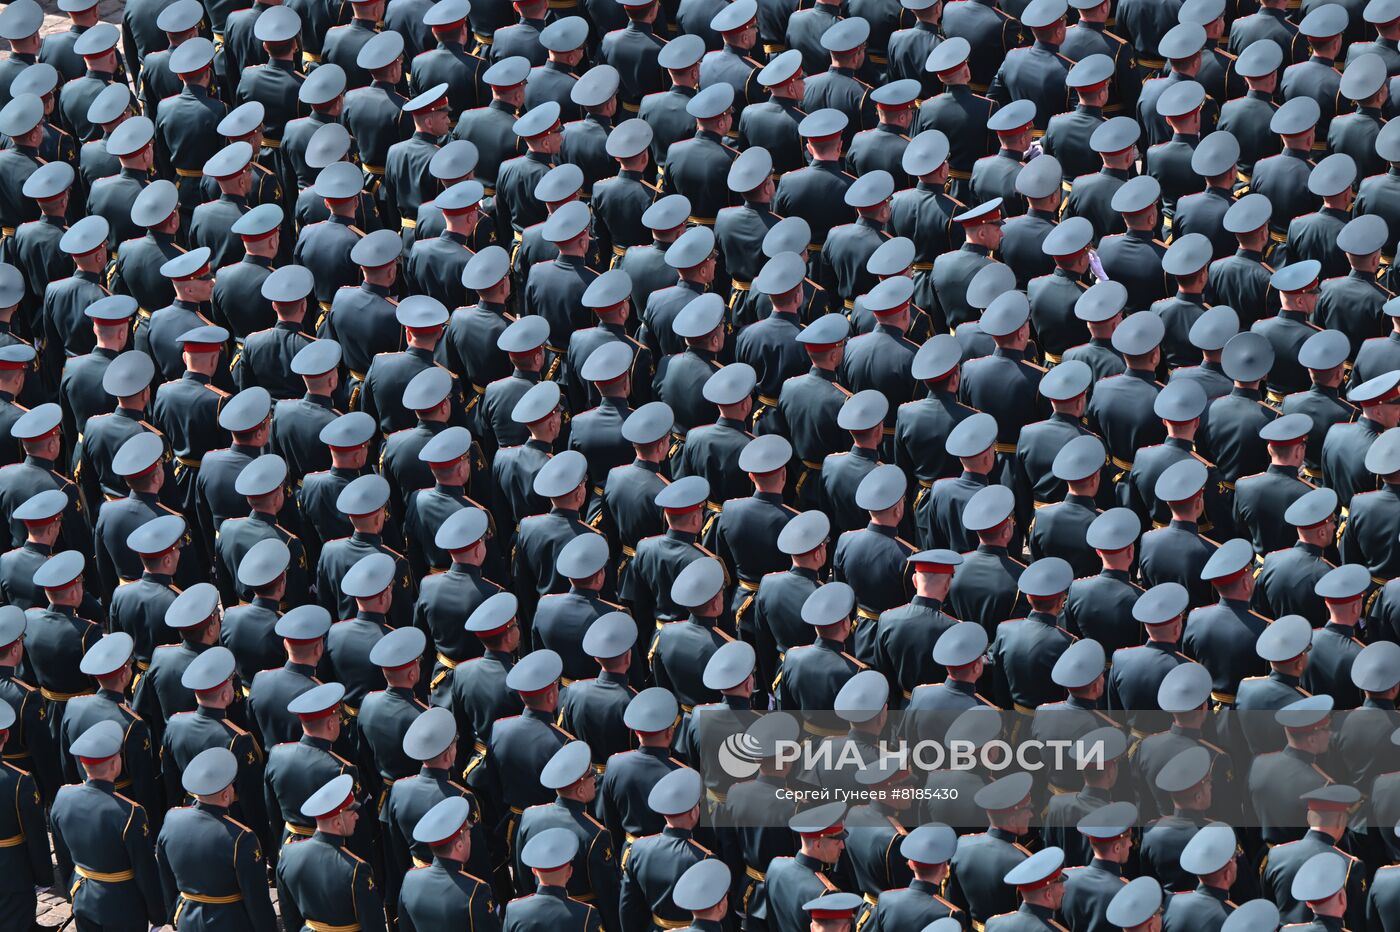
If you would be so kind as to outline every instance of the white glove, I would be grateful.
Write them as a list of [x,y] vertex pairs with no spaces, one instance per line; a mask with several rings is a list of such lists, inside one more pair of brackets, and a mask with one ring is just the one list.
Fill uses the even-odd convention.
[[1043,148],[1039,142],[1033,142],[1024,154],[1025,160],[1028,162],[1043,154]]
[[1088,255],[1089,266],[1096,278],[1101,282],[1108,281],[1109,278],[1099,257],[1095,250],[1090,249]]

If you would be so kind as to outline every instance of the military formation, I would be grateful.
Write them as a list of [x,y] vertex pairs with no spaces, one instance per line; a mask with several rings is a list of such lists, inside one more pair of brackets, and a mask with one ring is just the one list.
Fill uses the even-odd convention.
[[[58,0],[70,28],[47,35],[35,0],[11,0],[0,18],[0,512],[0,930],[35,928],[41,892],[67,898],[78,932],[458,932],[918,932],[1400,931],[1400,297],[1400,0],[255,0],[127,0],[118,25],[99,21],[96,0]],[[878,751],[882,739],[928,737],[943,741],[1093,739],[1041,780],[984,766],[924,774]],[[854,750],[857,774],[803,768],[781,752],[799,738]],[[745,776],[726,771],[737,740],[751,760]]]

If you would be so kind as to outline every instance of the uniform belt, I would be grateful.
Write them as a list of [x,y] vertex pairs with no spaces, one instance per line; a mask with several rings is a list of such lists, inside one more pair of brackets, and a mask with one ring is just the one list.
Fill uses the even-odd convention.
[[1131,470],[1133,466],[1132,461],[1126,461],[1114,456],[1110,456],[1111,462],[1120,469],[1125,470]]
[[802,465],[809,470],[820,472],[823,464],[805,460],[801,460]]
[[994,449],[997,453],[1006,454],[1014,454],[1016,451],[1016,446],[1014,443],[1010,443],[998,441],[994,443]]
[[303,63],[321,63],[322,57],[319,53],[315,53],[303,50],[302,55]]
[[416,220],[411,220],[404,217],[401,221],[401,229],[405,231],[416,228]]
[[612,248],[614,255],[620,257],[625,256],[627,249],[627,247],[614,244]]
[[924,489],[931,489],[934,484],[933,480],[919,478],[917,481],[920,487]]
[[759,589],[759,584],[740,578],[737,582],[740,589],[750,592],[757,592]]
[[751,290],[752,282],[735,278],[731,278],[731,282],[734,289],[743,292],[747,292]]
[[948,171],[949,177],[956,180],[969,181],[971,177],[971,172],[969,171],[957,170],[950,167]]
[[768,407],[775,407],[779,405],[779,400],[759,393],[757,396],[759,403]]
[[762,46],[764,53],[771,57],[786,51],[786,46],[781,43],[763,43]]
[[868,893],[863,893],[862,897],[866,903],[873,907],[878,906],[878,897],[872,895]]
[[423,868],[428,866],[431,863],[416,856],[412,858],[412,862],[415,868]]
[[817,725],[809,721],[804,721],[802,724],[803,729],[816,736],[825,737],[834,737],[842,735],[847,732],[842,729],[832,729]]
[[1270,229],[1269,234],[1270,238],[1273,242],[1282,244],[1287,242],[1287,233],[1281,233]]
[[711,802],[723,804],[726,800],[726,794],[718,791],[711,788],[707,787],[705,791],[705,795]]
[[130,869],[114,872],[102,872],[88,869],[80,865],[75,865],[74,871],[85,879],[107,883],[116,883],[129,882],[135,879],[134,871]]
[[916,262],[912,264],[912,268],[914,271],[927,272],[933,270],[933,263],[929,262]]
[[204,176],[203,172],[199,170],[184,169],[176,168],[175,170],[178,177],[192,179],[203,178]]
[[219,31],[212,31],[212,37],[216,45],[224,45],[225,41],[224,34]]
[[1141,56],[1137,56],[1138,63],[1146,68],[1159,70],[1165,67],[1166,63],[1165,60]]
[[974,82],[969,82],[967,86],[975,93],[985,95],[988,89],[988,85]]
[[639,113],[639,104],[635,104],[627,101],[620,101],[619,103],[625,111],[632,113]]
[[186,900],[197,903],[212,905],[226,905],[241,902],[243,898],[240,892],[222,896],[216,896],[197,894],[180,890],[179,895]]
[[75,698],[92,694],[92,690],[88,690],[76,692],[68,693],[57,692],[41,687],[40,692],[43,697],[51,701],[60,702],[65,702]]
[[823,251],[823,243],[813,242],[809,242],[808,247],[808,251],[819,253]]
[[459,662],[451,659],[439,651],[440,652],[436,652],[436,657],[439,662],[450,669],[455,669],[458,665]]
[[0,234],[6,237],[13,237],[16,233],[16,227],[6,227],[0,228]]
[[651,919],[653,926],[666,930],[675,930],[689,927],[692,923],[687,920],[672,920],[666,919],[652,912]]
[[1236,700],[1235,694],[1221,691],[1212,690],[1211,694],[1211,698],[1217,702],[1228,704],[1234,704]]
[[366,379],[366,373],[353,370],[349,370],[352,377],[361,382],[364,382]]
[[177,462],[189,468],[200,468],[203,458],[182,456],[176,456]]
[[281,143],[281,139],[269,138],[265,136],[262,141],[262,147],[272,149],[280,149]]
[[0,839],[0,848],[8,848],[17,847],[25,843],[27,839],[25,834],[22,832],[19,834],[6,838]]
[[1272,390],[1268,390],[1266,393],[1266,398],[1269,403],[1277,405],[1281,404],[1284,400],[1284,396]]
[[319,922],[305,917],[303,920],[304,924],[315,932],[361,932],[361,926],[357,923],[353,923],[342,925],[338,925]]
[[713,226],[715,223],[715,218],[711,217],[707,218],[702,216],[694,215],[690,215],[687,220],[691,223],[707,226]]
[[1014,711],[1024,714],[1034,714],[1035,710],[1034,708],[1018,703],[1013,703]]
[[622,545],[621,548],[623,554],[628,557],[635,557],[637,551],[633,547],[626,545]]
[[287,832],[298,837],[309,837],[313,835],[315,831],[312,827],[298,825],[288,822],[284,822],[284,827]]
[[332,308],[332,302],[318,301],[318,305],[323,313],[329,313]]
[[759,882],[764,882],[766,879],[766,874],[750,866],[745,866],[745,873],[749,878]]
[[473,751],[477,754],[485,754],[487,750],[487,745],[479,741],[473,742]]
[[486,46],[492,45],[494,37],[481,34],[482,33],[473,32],[472,34],[474,39],[479,43]]
[[382,177],[385,173],[385,168],[382,166],[372,165],[368,163],[362,163],[362,168],[366,171],[373,175]]
[[1321,480],[1322,476],[1321,470],[1306,466],[1302,466],[1300,470],[1304,475],[1311,479]]
[[5,760],[9,761],[16,760],[25,760],[31,758],[31,754],[26,748],[26,750],[9,753],[0,754],[0,760]]
[[358,718],[360,710],[358,708],[342,702],[342,709],[353,718]]
[[855,303],[853,299],[843,299],[843,307],[848,311],[853,310]]
[[1387,579],[1375,576],[1372,576],[1371,578],[1374,584],[1381,587],[1385,586]]
[[874,621],[878,621],[879,615],[863,607],[857,607],[857,618]]
[[1055,365],[1061,364],[1062,356],[1058,354],[1054,354],[1047,351],[1043,353],[1045,360]]
[[578,0],[549,0],[549,8],[554,10],[563,9],[575,9],[578,5]]

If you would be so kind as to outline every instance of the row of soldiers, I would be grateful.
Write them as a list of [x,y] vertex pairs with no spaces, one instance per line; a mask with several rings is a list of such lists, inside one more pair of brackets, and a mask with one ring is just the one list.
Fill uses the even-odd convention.
[[[1400,71],[1400,3],[1168,2],[773,2],[363,0],[228,4],[128,2],[118,30],[83,0],[64,0],[71,30],[41,39],[38,4],[15,0],[0,12],[0,326],[0,503],[12,548],[0,557],[0,721],[5,738],[0,836],[6,929],[32,923],[37,887],[68,896],[79,929],[272,929],[312,931],[450,928],[803,931],[975,929],[1393,928],[1400,913],[1393,708],[1399,685],[1400,304],[1387,289],[1400,230],[1391,84]],[[928,736],[950,740],[1095,736],[1103,755],[1054,772],[1047,786],[987,769],[919,774],[878,754],[881,738]],[[798,802],[852,786],[847,775],[796,770],[778,751],[798,736],[857,747],[864,804]],[[714,764],[738,737],[756,762],[744,779]],[[1013,726],[990,708],[1043,715]]]

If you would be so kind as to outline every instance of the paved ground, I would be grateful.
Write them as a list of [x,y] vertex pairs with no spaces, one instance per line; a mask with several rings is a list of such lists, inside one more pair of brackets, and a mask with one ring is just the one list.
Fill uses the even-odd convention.
[[[68,28],[68,21],[66,16],[58,11],[56,0],[38,0],[46,15],[41,32],[44,35],[62,31]],[[120,23],[124,0],[101,0],[98,6],[99,17],[104,21],[115,23]]]

